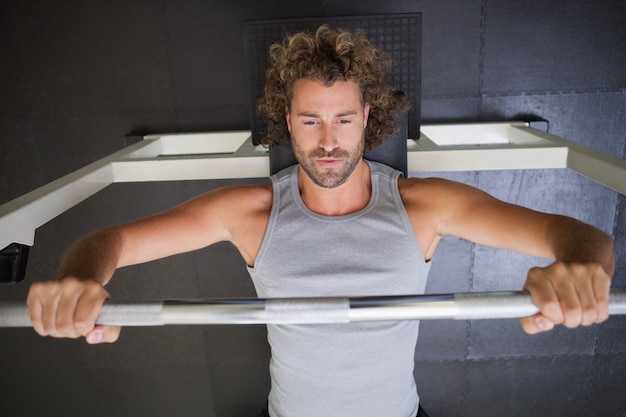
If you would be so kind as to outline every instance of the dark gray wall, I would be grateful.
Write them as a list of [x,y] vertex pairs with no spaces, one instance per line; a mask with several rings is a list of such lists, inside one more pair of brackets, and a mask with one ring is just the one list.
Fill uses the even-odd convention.
[[[0,204],[124,147],[126,135],[134,133],[240,129],[248,128],[248,108],[241,21],[249,19],[418,11],[423,13],[422,121],[487,121],[537,117],[550,121],[550,132],[624,159],[626,138],[626,4],[617,0],[591,2],[487,0],[318,2],[260,1],[0,1]],[[0,330],[0,396],[3,415],[128,416],[144,415],[249,416],[263,405],[269,386],[267,363],[269,355],[263,326],[127,328],[116,345],[89,347],[82,341],[44,339],[27,329]],[[626,320],[616,316],[602,325],[574,330],[557,329],[547,335],[525,336],[514,320],[424,322],[416,356],[416,373],[423,402],[433,416],[622,416],[626,414]],[[74,239],[104,225],[130,220],[171,206],[201,192],[233,181],[199,181],[114,185],[38,229],[25,282],[13,287],[0,287],[0,299],[23,300],[32,280],[52,278],[62,252]],[[626,198],[569,171],[531,171],[434,173],[475,185],[503,199],[539,209],[571,215],[594,224],[615,237],[619,262],[614,286],[626,287]],[[242,263],[231,246],[220,246],[120,271],[109,289],[116,300],[254,295]],[[546,261],[481,247],[449,237],[436,253],[428,291],[457,292],[521,288],[527,268]]]

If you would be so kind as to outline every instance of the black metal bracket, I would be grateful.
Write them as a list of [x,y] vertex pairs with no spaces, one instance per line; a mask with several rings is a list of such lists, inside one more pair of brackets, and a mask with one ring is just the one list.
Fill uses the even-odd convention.
[[16,284],[25,278],[27,260],[30,246],[16,243],[12,243],[0,251],[0,284]]

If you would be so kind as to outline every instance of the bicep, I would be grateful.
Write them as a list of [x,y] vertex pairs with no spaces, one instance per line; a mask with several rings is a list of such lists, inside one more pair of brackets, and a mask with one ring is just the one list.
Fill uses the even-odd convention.
[[225,226],[224,211],[224,197],[219,191],[208,193],[184,203],[170,210],[133,222],[116,227],[123,239],[123,251],[119,261],[118,267],[146,262],[202,248],[222,240],[228,239],[228,232]]
[[556,216],[540,212],[516,205],[501,201],[482,191],[462,184],[450,184],[442,194],[441,206],[446,214],[441,217],[440,231],[442,235],[450,234],[483,245],[525,253],[531,255],[554,259],[554,253],[547,239],[549,226]]

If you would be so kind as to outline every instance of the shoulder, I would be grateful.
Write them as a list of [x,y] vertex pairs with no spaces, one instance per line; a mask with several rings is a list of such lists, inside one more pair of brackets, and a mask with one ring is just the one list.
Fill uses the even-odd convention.
[[235,235],[240,235],[247,227],[252,228],[268,217],[272,202],[272,192],[271,185],[253,185],[225,187],[206,192],[171,209],[136,221],[118,226],[117,230],[122,234],[125,244],[125,257],[124,264],[134,264],[202,248],[220,241],[232,240]]
[[477,188],[458,182],[434,178],[430,179],[408,179],[398,183],[403,202],[410,218],[420,222],[425,220],[439,236],[452,235],[487,246],[509,249],[521,252],[544,255],[548,253],[545,247],[546,226],[552,217],[547,214],[502,201]]
[[480,191],[472,187],[465,184],[441,178],[398,178],[398,189],[402,199],[405,204],[414,204],[439,203],[444,204],[449,203],[464,196]]
[[255,260],[262,243],[270,217],[273,200],[273,188],[271,184],[229,187],[220,190],[220,211],[224,227],[228,232],[228,240],[238,249],[246,264],[251,266],[255,264]]
[[250,219],[269,212],[272,204],[272,187],[270,183],[260,185],[246,185],[228,186],[212,190],[193,198],[169,211],[165,216],[185,220],[191,224],[213,230],[222,230],[225,237],[229,234],[229,230],[237,224],[245,223]]
[[404,179],[400,178],[398,182],[398,188],[404,207],[410,217],[418,216],[426,221],[433,223],[439,233],[446,234],[454,230],[453,225],[460,221],[467,219],[480,212],[485,213],[487,208],[493,209],[501,208],[501,202],[481,190],[466,184],[441,178],[412,178]]
[[255,260],[262,241],[270,217],[273,199],[272,183],[260,185],[246,185],[230,186],[214,190],[202,195],[193,203],[196,207],[190,209],[192,215],[187,218],[198,220],[193,222],[199,232],[214,230],[220,231],[220,235],[215,235],[208,243],[220,241],[229,241],[235,245],[248,265],[254,265]]
[[271,182],[266,184],[245,185],[229,186],[216,190],[220,194],[225,203],[236,203],[240,204],[245,201],[250,207],[261,208],[271,208],[273,193]]
[[211,191],[199,197],[198,200],[201,205],[207,204],[220,211],[223,218],[233,218],[239,221],[246,219],[247,216],[262,212],[270,212],[272,204],[273,193],[271,184],[263,184],[261,185],[246,185],[228,186]]
[[455,189],[462,187],[462,184],[440,178],[398,178],[398,190],[403,204],[409,216],[418,215],[424,220],[429,220],[436,221],[443,213],[444,209],[454,203],[452,199],[455,194]]
[[494,199],[489,194],[473,186],[459,182],[442,178],[431,177],[429,178],[399,178],[398,183],[398,188],[403,199],[407,198],[407,201],[420,200],[425,198],[440,200],[445,203],[450,202],[454,202],[459,203],[464,201],[469,202],[485,202]]

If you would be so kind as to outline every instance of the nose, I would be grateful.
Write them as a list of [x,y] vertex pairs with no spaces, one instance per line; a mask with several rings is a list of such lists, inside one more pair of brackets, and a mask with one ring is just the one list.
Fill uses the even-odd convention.
[[338,144],[334,133],[331,126],[327,124],[322,131],[319,143],[319,147],[323,149],[327,152],[331,152],[333,150],[338,147]]

